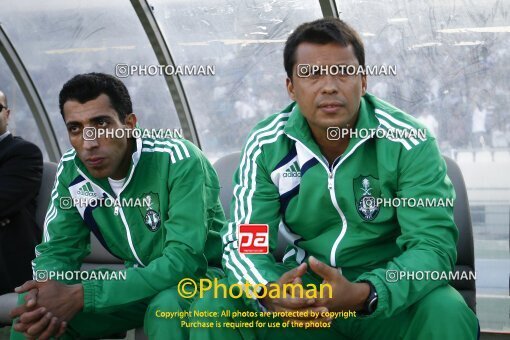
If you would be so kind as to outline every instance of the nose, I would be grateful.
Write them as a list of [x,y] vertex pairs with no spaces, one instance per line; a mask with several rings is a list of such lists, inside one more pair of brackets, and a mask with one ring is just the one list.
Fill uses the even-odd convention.
[[336,77],[332,75],[326,75],[322,77],[322,93],[325,94],[335,94],[338,92],[339,88],[339,82],[338,77]]
[[93,138],[95,139],[86,140],[88,139],[83,139],[83,148],[86,150],[90,150],[98,147],[99,145],[97,138]]

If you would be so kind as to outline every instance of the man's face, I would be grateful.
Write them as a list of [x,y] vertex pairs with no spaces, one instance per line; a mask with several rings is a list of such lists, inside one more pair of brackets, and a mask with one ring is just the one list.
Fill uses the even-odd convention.
[[10,111],[6,106],[5,104],[5,100],[1,95],[0,97],[0,102],[2,110],[0,112],[0,135],[1,135],[7,131],[8,119],[9,119]]
[[366,88],[366,76],[358,75],[312,75],[308,77],[299,77],[297,71],[297,65],[301,64],[316,65],[353,65],[357,67],[359,63],[355,55],[352,45],[345,47],[335,44],[317,44],[305,42],[298,45],[292,79],[287,79],[287,87],[290,97],[297,102],[312,131],[320,131],[325,130],[329,127],[345,127],[352,126],[356,122],[361,96],[365,94]]
[[64,114],[64,118],[68,132],[70,142],[76,151],[80,159],[84,164],[91,175],[96,178],[101,178],[110,177],[116,179],[120,179],[126,176],[129,167],[131,156],[129,141],[125,133],[122,138],[113,138],[103,135],[101,137],[90,140],[89,135],[84,139],[83,132],[84,128],[95,128],[97,133],[99,129],[131,129],[135,127],[136,123],[136,116],[132,113],[127,116],[124,123],[120,121],[117,113],[110,103],[109,96],[102,94],[95,99],[88,101],[82,104],[77,101],[72,100],[65,102],[63,108]]

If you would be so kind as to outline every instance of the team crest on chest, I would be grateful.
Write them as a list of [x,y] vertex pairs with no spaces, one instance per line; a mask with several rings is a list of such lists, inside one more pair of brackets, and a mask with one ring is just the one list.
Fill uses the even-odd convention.
[[371,176],[359,176],[353,180],[353,185],[356,209],[363,220],[368,221],[374,220],[377,216],[379,212],[380,208],[377,204],[376,199],[380,197],[380,193],[379,180]]
[[142,198],[143,206],[140,208],[144,222],[148,229],[153,232],[157,231],[161,225],[160,207],[159,196],[157,193],[150,192],[148,193],[143,193]]

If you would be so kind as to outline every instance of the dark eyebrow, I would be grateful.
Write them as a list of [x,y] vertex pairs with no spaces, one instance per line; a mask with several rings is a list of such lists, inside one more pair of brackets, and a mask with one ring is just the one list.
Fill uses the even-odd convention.
[[101,120],[111,121],[111,117],[107,115],[99,115],[101,116],[96,116],[90,119],[90,122],[94,123],[98,123],[100,119]]
[[[111,117],[107,115],[100,115],[94,117],[89,120],[92,123],[98,123],[99,120],[102,120],[111,121]],[[66,123],[66,127],[68,128],[72,126],[81,125],[82,125],[81,122],[74,121],[70,121]]]
[[74,121],[70,121],[66,123],[66,126],[68,129],[75,126],[80,125],[81,125],[81,123]]

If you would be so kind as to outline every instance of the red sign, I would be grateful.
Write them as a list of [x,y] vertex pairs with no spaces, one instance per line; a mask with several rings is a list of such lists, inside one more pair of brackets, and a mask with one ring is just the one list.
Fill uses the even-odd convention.
[[239,253],[246,254],[267,254],[269,251],[269,239],[268,235],[269,231],[269,226],[266,224],[241,224],[238,229]]

